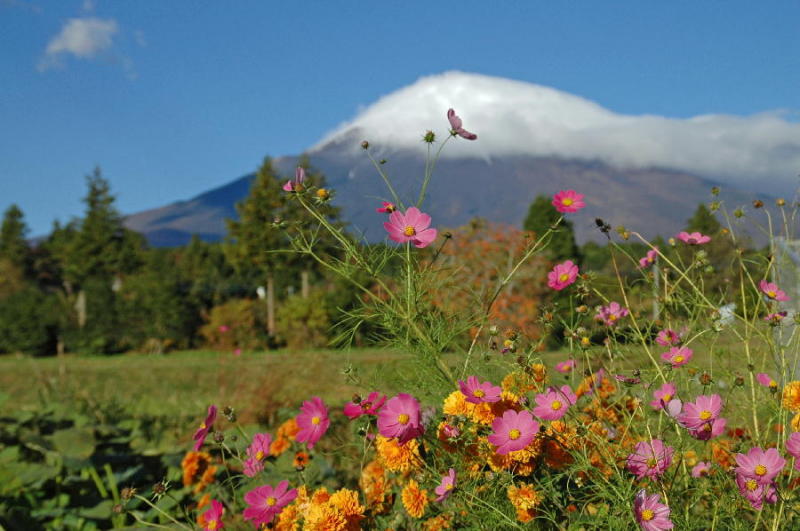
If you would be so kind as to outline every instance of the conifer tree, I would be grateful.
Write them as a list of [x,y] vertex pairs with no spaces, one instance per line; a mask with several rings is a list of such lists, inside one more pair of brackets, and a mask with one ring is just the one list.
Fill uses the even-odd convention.
[[27,240],[28,228],[24,220],[24,215],[22,211],[16,204],[12,204],[4,213],[3,218],[2,225],[0,225],[0,259],[5,260],[24,273],[29,272],[30,265],[31,253]]

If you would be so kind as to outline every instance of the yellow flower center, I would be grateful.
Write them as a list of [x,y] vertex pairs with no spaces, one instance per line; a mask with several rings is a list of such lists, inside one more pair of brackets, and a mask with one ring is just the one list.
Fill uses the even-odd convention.
[[711,412],[706,410],[704,410],[700,412],[699,417],[702,420],[707,420],[711,418],[712,416]]
[[672,395],[668,393],[667,393],[662,396],[662,399],[665,403],[670,401],[672,399]]
[[320,424],[321,420],[320,417],[314,416],[316,417],[312,417],[311,422],[312,424],[316,425]]
[[769,387],[773,388],[774,386],[776,389],[777,385],[777,382],[774,380],[770,380],[769,385]]
[[559,278],[559,279],[561,282],[565,282],[569,279],[569,275],[566,273],[562,273]]
[[590,343],[590,339],[587,337],[582,337],[581,340],[581,344],[584,345],[589,345]]
[[754,471],[756,475],[761,476],[765,475],[767,472],[767,468],[763,465],[760,464],[755,467]]
[[454,487],[454,485],[452,484],[447,484],[445,487],[445,489],[449,491],[453,489]]
[[216,520],[212,520],[208,522],[207,523],[207,528],[213,531],[217,529],[218,521]]
[[321,188],[316,191],[317,198],[318,197],[321,199],[326,199],[328,198],[330,194],[329,193],[326,189],[322,188]]
[[758,485],[756,481],[752,479],[748,479],[745,483],[746,488],[750,491],[755,491],[758,487]]
[[648,521],[652,520],[655,516],[655,514],[653,510],[649,509],[644,509],[641,514],[641,519],[644,521]]
[[509,439],[513,440],[517,440],[521,435],[520,431],[516,429],[511,429],[508,435]]
[[650,458],[646,463],[649,468],[654,468],[657,466],[658,462],[655,458]]
[[473,396],[479,398],[481,398],[485,396],[485,392],[481,389],[475,389],[477,390],[473,391]]
[[557,411],[561,409],[562,405],[562,404],[560,401],[556,400],[552,402],[551,405],[552,410]]
[[256,456],[255,456],[257,460],[260,460],[264,458],[264,452],[260,450],[256,453]]
[[404,230],[404,234],[409,237],[412,236],[416,235],[416,231],[414,227],[412,226],[406,226]]
[[266,505],[269,507],[276,505],[277,501],[278,500],[274,497],[271,496],[266,499]]
[[615,314],[610,314],[608,318],[609,321],[613,322],[617,320],[618,318],[619,317]]
[[768,291],[767,294],[770,298],[776,298],[777,293],[775,292],[777,291]]
[[565,198],[563,199],[562,200],[562,204],[565,206],[570,206],[574,203],[573,199],[569,198]]
[[200,429],[206,429],[207,427],[207,426],[204,422],[200,424]]
[[399,423],[404,425],[408,423],[410,419],[408,414],[403,413],[399,415],[398,415],[397,419]]
[[674,358],[674,362],[677,363],[681,363],[685,360],[684,356],[680,355],[679,355]]

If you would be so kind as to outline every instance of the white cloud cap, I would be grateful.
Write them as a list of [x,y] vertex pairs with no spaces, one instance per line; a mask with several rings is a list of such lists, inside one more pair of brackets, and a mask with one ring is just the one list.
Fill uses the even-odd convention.
[[117,22],[113,19],[102,19],[91,17],[69,19],[62,28],[59,34],[52,38],[47,46],[44,57],[39,65],[39,70],[43,70],[60,65],[60,59],[65,55],[70,54],[83,59],[89,59],[112,47],[114,35],[118,32]]
[[795,189],[800,168],[800,124],[786,120],[782,112],[766,112],[750,116],[704,115],[683,119],[651,115],[626,115],[615,113],[581,97],[539,85],[502,78],[459,72],[447,72],[422,78],[413,84],[381,98],[326,136],[313,150],[355,131],[374,146],[421,149],[420,137],[429,126],[443,136],[447,127],[446,110],[452,106],[463,120],[464,127],[478,135],[476,143],[458,139],[444,151],[444,157],[469,156],[487,158],[514,155],[550,156],[585,159],[597,159],[617,167],[660,167],[684,171],[750,188],[758,178],[760,190],[776,193],[789,193]]

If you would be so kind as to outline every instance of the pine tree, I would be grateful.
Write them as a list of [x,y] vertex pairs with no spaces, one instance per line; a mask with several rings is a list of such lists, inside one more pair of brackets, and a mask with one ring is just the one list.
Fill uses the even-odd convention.
[[26,239],[28,232],[28,228],[24,220],[24,215],[22,211],[16,204],[12,204],[4,213],[2,224],[0,227],[0,258],[7,261],[24,273],[28,273],[30,269],[31,255],[31,251]]
[[[543,195],[538,195],[531,204],[526,218],[523,224],[523,230],[534,232],[538,237],[545,233],[561,216],[552,204],[551,199]],[[581,261],[580,252],[575,240],[574,231],[572,222],[564,219],[553,234],[547,249],[552,260],[559,261],[569,259],[576,263]]]
[[705,235],[713,236],[719,233],[721,225],[716,218],[703,203],[700,203],[692,216],[687,222],[687,226],[686,230],[689,232],[700,232]]

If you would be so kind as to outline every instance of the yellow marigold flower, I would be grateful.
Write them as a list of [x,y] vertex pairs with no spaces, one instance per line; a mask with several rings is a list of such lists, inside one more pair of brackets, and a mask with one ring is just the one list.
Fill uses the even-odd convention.
[[541,503],[542,499],[540,495],[535,491],[532,485],[526,483],[522,483],[518,486],[511,484],[507,490],[507,495],[512,504],[515,508],[524,510],[533,509]]
[[448,395],[443,404],[443,412],[445,415],[460,416],[467,416],[471,410],[470,406],[474,405],[473,404],[468,403],[464,394],[459,390],[457,390]]
[[386,493],[387,483],[386,472],[382,465],[376,460],[373,460],[364,467],[359,483],[360,488],[364,495],[367,505],[373,507],[373,512],[380,512],[372,506],[381,505],[386,501]]
[[530,391],[537,390],[539,387],[532,375],[530,375],[524,371],[515,371],[507,374],[504,378],[501,385],[503,390],[513,396],[514,400],[517,401],[526,393]]
[[546,366],[540,363],[536,363],[531,366],[531,370],[535,381],[540,383],[545,381],[546,377]]
[[415,518],[421,518],[425,511],[428,501],[428,495],[427,490],[420,489],[418,484],[415,480],[411,479],[402,491],[401,496],[402,502],[408,514]]
[[378,456],[382,465],[392,472],[408,472],[416,469],[420,467],[422,463],[419,452],[419,444],[417,440],[413,439],[402,445],[394,438],[388,439],[380,435],[376,436],[376,445]]
[[291,418],[280,425],[276,432],[276,438],[286,438],[290,440],[290,441],[294,441],[296,436],[300,429],[297,423],[295,418]]
[[427,519],[423,524],[422,530],[427,531],[439,531],[445,529],[451,529],[450,520],[449,516],[443,515],[438,515],[438,516]]
[[693,450],[688,450],[683,453],[684,461],[688,467],[693,467],[698,463],[698,458],[697,453]]
[[800,381],[793,381],[786,384],[783,391],[783,399],[782,401],[783,407],[793,412],[800,412]]
[[496,416],[496,410],[493,403],[482,402],[478,404],[469,404],[471,407],[469,418],[474,422],[486,425],[491,425]]
[[326,487],[321,487],[316,489],[311,496],[311,504],[321,504],[326,503],[330,500],[330,495]]
[[273,528],[274,531],[299,531],[300,529],[299,520],[301,515],[297,503],[293,503],[283,508],[283,509],[279,514]]
[[359,496],[357,492],[349,489],[341,489],[330,496],[329,503],[337,508],[346,518],[348,522],[348,527],[352,529],[360,529],[359,523],[364,517],[365,507],[359,503]]
[[346,531],[348,524],[347,519],[344,514],[335,507],[327,503],[311,505],[305,516],[305,520],[303,529],[306,531]]
[[793,418],[790,423],[793,432],[795,432],[800,431],[800,413],[797,413]]

